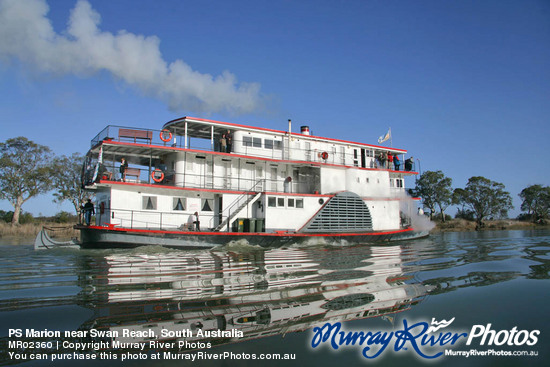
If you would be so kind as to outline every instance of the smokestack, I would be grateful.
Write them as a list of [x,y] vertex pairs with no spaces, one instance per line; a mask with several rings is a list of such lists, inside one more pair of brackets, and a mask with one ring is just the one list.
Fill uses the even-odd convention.
[[291,119],[288,119],[288,131],[290,135],[291,132]]
[[310,133],[309,126],[301,126],[301,134],[306,135],[310,135]]

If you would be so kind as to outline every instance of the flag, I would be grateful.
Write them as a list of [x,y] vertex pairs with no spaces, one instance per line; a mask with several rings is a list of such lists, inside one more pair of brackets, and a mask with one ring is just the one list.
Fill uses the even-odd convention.
[[389,128],[388,132],[383,136],[379,137],[378,142],[380,144],[390,139],[391,137],[391,128]]

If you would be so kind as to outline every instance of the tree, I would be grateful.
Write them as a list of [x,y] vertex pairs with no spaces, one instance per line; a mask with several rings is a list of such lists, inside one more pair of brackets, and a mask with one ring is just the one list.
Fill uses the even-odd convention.
[[457,204],[462,204],[466,208],[473,212],[476,222],[476,230],[479,230],[483,225],[483,219],[491,216],[496,217],[507,217],[507,211],[513,208],[511,195],[505,190],[504,184],[492,181],[484,177],[478,176],[470,178],[464,189],[455,189],[453,196],[453,202]]
[[55,187],[54,197],[56,202],[61,203],[66,200],[70,201],[74,206],[76,214],[78,215],[81,206],[89,196],[84,191],[82,188],[81,179],[82,165],[85,157],[78,153],[74,153],[69,157],[63,156],[55,158],[53,165],[54,169],[54,172],[52,176]]
[[22,205],[29,199],[40,194],[48,192],[51,188],[51,160],[50,149],[45,146],[37,144],[24,137],[17,137],[0,144],[0,198],[8,200],[14,206],[14,213],[11,221],[12,225],[19,224],[19,219],[21,212]]
[[445,221],[444,210],[451,204],[452,198],[452,187],[451,189],[452,179],[447,177],[440,171],[425,171],[419,178],[413,191],[414,195],[422,198],[424,207],[429,208],[431,220],[435,212],[436,204],[439,208],[441,213],[442,221]]
[[541,185],[532,185],[522,190],[519,196],[522,200],[521,209],[529,214],[534,222],[542,222],[549,217],[550,207],[550,187],[544,187]]

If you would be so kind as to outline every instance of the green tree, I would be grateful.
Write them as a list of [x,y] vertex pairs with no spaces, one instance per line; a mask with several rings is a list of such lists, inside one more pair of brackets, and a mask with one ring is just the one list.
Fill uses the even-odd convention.
[[543,222],[549,217],[550,211],[550,187],[544,187],[541,185],[532,185],[522,190],[519,196],[522,199],[521,210],[528,213],[534,222]]
[[7,140],[0,144],[0,198],[8,200],[14,206],[14,213],[11,221],[12,225],[19,224],[19,219],[21,212],[22,205],[29,199],[40,194],[48,192],[51,188],[52,181],[51,176],[52,170],[50,149],[45,146],[37,144],[24,137],[18,137]]
[[453,196],[453,203],[460,204],[473,212],[476,222],[476,230],[479,230],[483,225],[483,219],[490,217],[507,217],[507,211],[513,208],[511,195],[505,189],[504,185],[480,176],[474,176],[469,179],[465,189],[455,189]]
[[70,213],[65,211],[62,211],[58,213],[51,219],[57,223],[68,223],[74,221],[75,221],[79,218],[78,217]]
[[422,198],[423,205],[430,210],[430,218],[432,219],[437,206],[440,210],[442,221],[445,221],[444,211],[452,203],[452,179],[446,176],[440,171],[425,171],[419,178],[413,191],[413,194]]
[[55,158],[53,165],[54,169],[54,173],[52,176],[56,191],[54,192],[55,202],[61,203],[67,200],[71,202],[77,215],[80,211],[80,207],[86,200],[89,196],[82,188],[81,175],[84,158],[80,153],[74,153],[69,157],[63,156]]

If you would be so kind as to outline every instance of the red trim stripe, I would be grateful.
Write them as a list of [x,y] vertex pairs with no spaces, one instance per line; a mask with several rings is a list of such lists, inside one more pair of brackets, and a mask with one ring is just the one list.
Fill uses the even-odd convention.
[[176,231],[160,230],[138,229],[122,228],[111,226],[108,227],[91,225],[85,228],[92,229],[110,231],[139,233],[162,234],[178,234],[196,236],[256,236],[279,237],[337,237],[360,236],[377,236],[411,232],[415,230],[412,228],[382,232],[346,233],[307,233],[285,232],[277,232],[275,233],[267,232],[208,232]]

